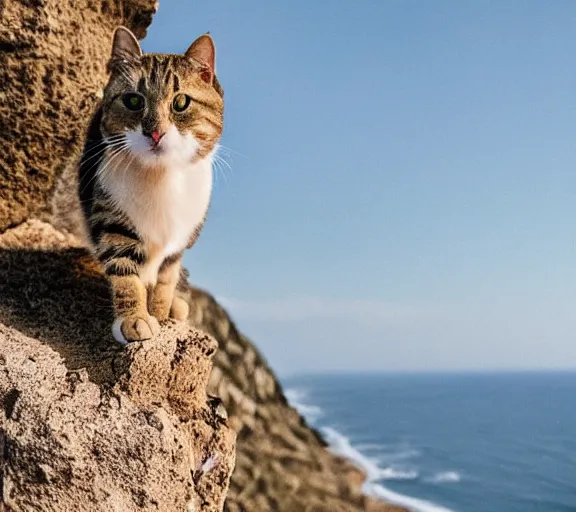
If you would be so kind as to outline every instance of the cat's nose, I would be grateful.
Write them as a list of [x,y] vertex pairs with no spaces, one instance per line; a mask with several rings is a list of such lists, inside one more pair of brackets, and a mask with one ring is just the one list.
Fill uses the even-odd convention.
[[148,137],[149,137],[153,140],[155,144],[158,144],[164,134],[156,130],[148,132],[143,130],[143,134]]

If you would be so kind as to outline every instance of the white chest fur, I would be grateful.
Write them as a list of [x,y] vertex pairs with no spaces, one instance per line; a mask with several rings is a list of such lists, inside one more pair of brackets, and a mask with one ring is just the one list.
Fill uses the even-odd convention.
[[212,187],[212,157],[207,157],[195,163],[174,162],[174,165],[153,167],[130,163],[126,168],[126,162],[115,165],[101,177],[101,182],[119,208],[127,215],[145,244],[149,257],[147,262],[142,268],[140,276],[145,284],[155,284],[159,267],[166,257],[181,251],[186,247],[195,229],[202,223],[209,206]]

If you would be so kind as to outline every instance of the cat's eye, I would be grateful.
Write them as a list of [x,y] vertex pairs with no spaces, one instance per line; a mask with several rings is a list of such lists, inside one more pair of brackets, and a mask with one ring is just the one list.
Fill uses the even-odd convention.
[[122,101],[124,105],[127,109],[135,112],[144,109],[144,99],[142,95],[137,93],[127,93],[122,95]]
[[172,107],[174,111],[179,113],[185,111],[189,106],[191,102],[190,96],[183,94],[179,94],[174,97],[172,104]]

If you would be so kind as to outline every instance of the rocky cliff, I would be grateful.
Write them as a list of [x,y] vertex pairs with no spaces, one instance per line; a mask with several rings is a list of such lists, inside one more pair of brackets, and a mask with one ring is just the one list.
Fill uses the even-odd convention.
[[289,405],[274,374],[252,342],[240,333],[225,310],[207,292],[190,287],[188,299],[191,307],[190,322],[209,333],[218,340],[219,346],[210,382],[210,391],[219,396],[226,405],[232,425],[238,432],[238,449],[236,466],[226,507],[231,511],[359,511],[364,510],[388,512],[404,510],[372,500],[363,495],[360,489],[365,477],[360,470],[347,461],[330,453],[324,440],[315,430],[310,428],[296,410]]
[[[11,85],[0,92],[0,127],[7,136],[0,139],[0,233],[0,313],[0,446],[1,496],[6,510],[70,510],[82,502],[82,510],[221,510],[234,463],[225,509],[232,511],[375,511],[398,510],[365,497],[360,491],[364,475],[350,463],[330,453],[321,437],[288,405],[278,381],[255,346],[239,332],[228,315],[207,292],[190,287],[186,292],[191,308],[189,325],[166,324],[158,341],[117,347],[109,334],[111,311],[108,287],[99,267],[82,247],[77,228],[76,206],[72,197],[74,169],[86,121],[103,83],[112,27],[121,22],[143,36],[156,6],[149,0],[59,0],[0,0],[0,81]],[[234,434],[238,433],[236,461],[233,454]]]

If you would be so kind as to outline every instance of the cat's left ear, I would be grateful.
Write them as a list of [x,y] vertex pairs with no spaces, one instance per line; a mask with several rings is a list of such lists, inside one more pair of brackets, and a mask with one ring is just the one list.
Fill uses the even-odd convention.
[[111,56],[109,65],[111,69],[116,65],[123,63],[136,64],[140,59],[142,55],[142,51],[137,39],[129,29],[123,26],[118,26],[114,32]]
[[200,75],[203,81],[212,85],[215,72],[215,45],[211,36],[207,33],[206,33],[195,40],[184,54],[187,57],[195,60],[203,65],[205,69],[201,71]]

